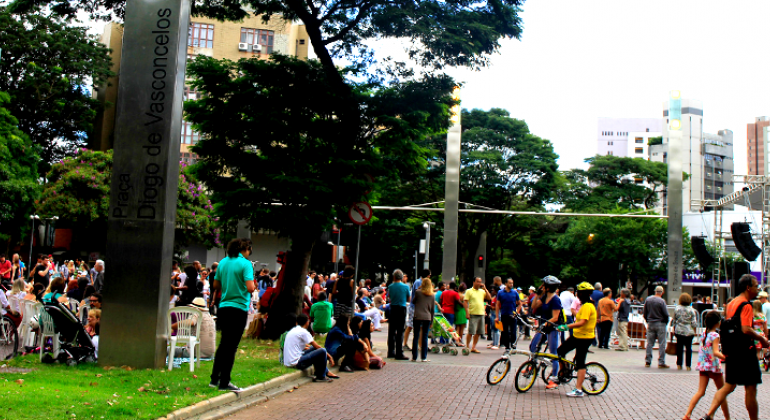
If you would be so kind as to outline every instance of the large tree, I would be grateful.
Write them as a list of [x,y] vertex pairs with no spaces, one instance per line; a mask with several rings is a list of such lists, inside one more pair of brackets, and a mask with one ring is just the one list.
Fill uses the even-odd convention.
[[73,155],[78,148],[84,146],[100,105],[87,88],[90,83],[99,84],[114,74],[110,71],[109,50],[97,41],[96,36],[88,35],[86,27],[70,26],[70,22],[38,12],[26,14],[14,14],[4,7],[0,11],[0,91],[7,91],[11,96],[10,111],[18,120],[18,126],[40,149],[40,173],[47,172],[52,162],[68,155]]
[[38,182],[37,163],[39,159],[37,148],[24,133],[18,129],[18,122],[8,109],[10,95],[4,92],[0,92],[0,240],[7,242],[0,252],[6,253],[14,235],[20,234],[19,226],[27,226],[28,218],[34,206],[34,200],[38,197],[40,188]]
[[[211,189],[216,212],[226,224],[246,219],[251,226],[269,229],[291,238],[291,252],[284,267],[284,287],[271,318],[283,319],[281,312],[292,312],[299,308],[304,287],[304,280],[314,243],[322,231],[334,224],[334,217],[347,218],[346,213],[352,203],[365,200],[373,185],[365,180],[367,174],[377,178],[397,177],[427,165],[416,142],[447,127],[453,81],[445,76],[389,86],[349,82],[354,95],[352,99],[360,117],[351,131],[351,121],[343,121],[341,108],[350,109],[350,102],[340,103],[335,81],[330,81],[320,62],[275,55],[272,60],[249,59],[236,62],[200,57],[188,65],[193,87],[203,94],[200,100],[185,103],[187,118],[203,136],[192,150],[200,157],[192,172]],[[351,132],[358,134],[353,139],[346,136]]]
[[[103,247],[105,243],[113,157],[111,150],[106,152],[92,151],[84,148],[77,150],[76,156],[63,158],[52,166],[51,170],[47,175],[49,182],[45,185],[37,207],[37,212],[44,216],[59,216],[62,223],[72,226],[75,233],[73,240],[75,247]],[[194,243],[201,244],[209,248],[220,246],[219,233],[215,228],[215,220],[211,212],[213,208],[206,192],[194,176],[186,172],[186,166],[183,162],[180,168],[181,173],[179,179],[175,239],[175,251],[178,255],[188,246]]]

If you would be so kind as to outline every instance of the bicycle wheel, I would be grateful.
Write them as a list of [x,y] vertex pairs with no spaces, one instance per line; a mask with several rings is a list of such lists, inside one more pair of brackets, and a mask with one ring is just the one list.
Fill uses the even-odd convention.
[[0,318],[0,360],[7,360],[16,356],[18,348],[18,335],[17,330],[13,322],[7,317]]
[[532,387],[535,382],[537,378],[538,369],[536,364],[531,361],[527,361],[520,366],[516,374],[515,380],[515,387],[518,392],[523,393],[528,391]]
[[489,385],[495,385],[501,382],[506,376],[510,369],[511,363],[509,359],[504,358],[500,358],[492,364],[488,370],[486,378]]
[[590,395],[598,395],[604,392],[607,388],[610,382],[610,376],[608,371],[602,364],[595,362],[590,362],[586,364],[586,375],[582,387],[584,392]]

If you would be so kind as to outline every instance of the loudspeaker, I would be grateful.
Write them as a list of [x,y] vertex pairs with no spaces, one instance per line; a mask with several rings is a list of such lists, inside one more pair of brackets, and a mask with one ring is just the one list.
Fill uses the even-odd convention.
[[742,275],[746,274],[750,274],[750,264],[747,262],[733,262],[733,269],[731,285],[731,296],[734,297],[738,295],[737,290],[737,285],[739,280]]
[[751,236],[749,223],[738,222],[740,223],[732,223],[731,230],[734,243],[742,256],[748,261],[755,261],[762,251],[755,243]]
[[714,262],[714,258],[710,254],[706,246],[704,238],[699,236],[694,236],[690,238],[693,251],[697,259],[703,270],[705,270]]

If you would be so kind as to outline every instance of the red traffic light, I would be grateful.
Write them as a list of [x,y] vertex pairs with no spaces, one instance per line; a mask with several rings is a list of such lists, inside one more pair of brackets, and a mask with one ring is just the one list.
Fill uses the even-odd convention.
[[478,267],[480,268],[484,268],[484,257],[483,255],[479,255],[478,258]]

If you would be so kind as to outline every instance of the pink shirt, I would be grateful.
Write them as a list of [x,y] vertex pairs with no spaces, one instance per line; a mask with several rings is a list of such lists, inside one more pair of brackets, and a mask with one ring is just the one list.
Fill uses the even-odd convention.
[[571,310],[573,314],[577,314],[577,313],[582,305],[582,304],[578,298],[575,298],[571,306]]

